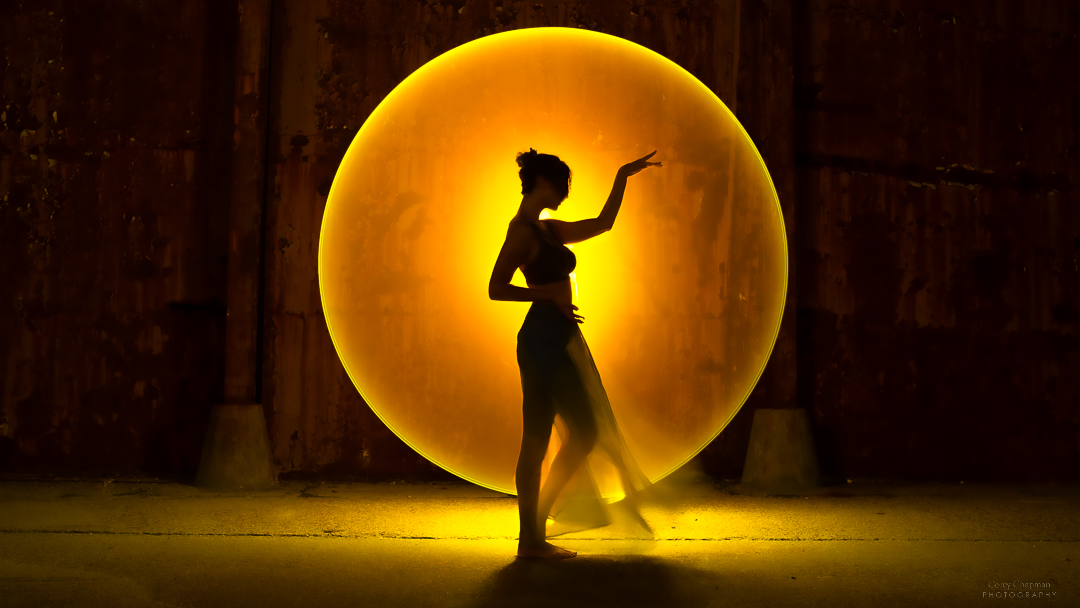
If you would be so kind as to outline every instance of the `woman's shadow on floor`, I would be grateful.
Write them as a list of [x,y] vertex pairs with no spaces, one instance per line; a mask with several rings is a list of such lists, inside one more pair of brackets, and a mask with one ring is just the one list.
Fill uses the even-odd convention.
[[718,591],[716,574],[679,564],[671,560],[651,556],[633,555],[615,557],[581,555],[570,559],[517,559],[501,569],[482,587],[476,600],[468,605],[474,608],[535,607],[550,608],[554,606],[565,608],[576,606],[676,606],[690,608],[708,605]]

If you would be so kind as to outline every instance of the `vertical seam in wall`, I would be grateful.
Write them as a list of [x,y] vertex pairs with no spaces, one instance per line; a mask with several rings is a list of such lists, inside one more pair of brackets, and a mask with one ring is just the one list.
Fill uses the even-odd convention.
[[255,366],[253,383],[255,403],[262,403],[265,317],[264,313],[266,274],[266,239],[268,202],[271,191],[270,179],[273,174],[270,170],[270,97],[272,93],[271,82],[272,77],[274,19],[274,0],[268,0],[265,38],[267,47],[266,53],[265,82],[260,89],[266,92],[259,109],[262,113],[261,127],[263,136],[262,185],[262,192],[259,197],[260,213],[259,244],[259,261],[257,273],[258,280],[256,310]]

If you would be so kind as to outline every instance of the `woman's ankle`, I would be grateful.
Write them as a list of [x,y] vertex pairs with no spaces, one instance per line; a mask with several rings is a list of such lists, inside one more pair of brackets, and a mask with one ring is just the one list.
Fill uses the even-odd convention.
[[538,536],[535,530],[531,532],[520,531],[519,536],[519,544],[528,545],[534,545],[543,543],[545,539],[544,536]]

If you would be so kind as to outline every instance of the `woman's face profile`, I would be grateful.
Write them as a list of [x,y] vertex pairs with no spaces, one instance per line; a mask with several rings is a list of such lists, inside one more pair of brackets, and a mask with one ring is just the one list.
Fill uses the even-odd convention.
[[537,176],[535,184],[532,193],[543,201],[543,207],[550,209],[555,210],[566,197],[556,190],[548,180],[542,176]]

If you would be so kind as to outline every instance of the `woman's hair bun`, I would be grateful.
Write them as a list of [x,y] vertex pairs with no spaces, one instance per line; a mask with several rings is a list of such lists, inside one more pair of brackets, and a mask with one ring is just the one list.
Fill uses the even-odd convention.
[[542,177],[564,198],[568,196],[572,174],[568,165],[557,156],[550,154],[541,154],[531,147],[527,152],[521,152],[517,154],[516,160],[519,167],[519,175],[522,185],[522,194],[527,194],[532,191],[538,177]]
[[518,153],[516,160],[519,167],[523,168],[529,163],[535,160],[538,156],[538,152],[534,149],[530,148],[528,152],[524,152]]

